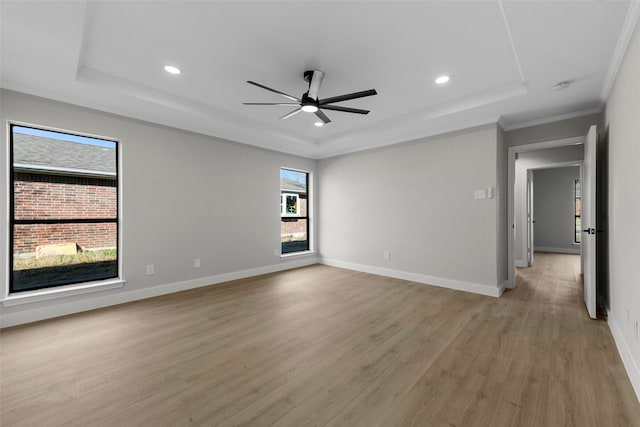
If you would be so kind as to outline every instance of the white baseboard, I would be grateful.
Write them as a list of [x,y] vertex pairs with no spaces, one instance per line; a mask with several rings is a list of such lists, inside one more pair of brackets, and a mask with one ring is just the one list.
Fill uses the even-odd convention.
[[390,277],[452,289],[464,291],[494,297],[499,297],[504,290],[504,287],[499,287],[455,280],[436,277],[385,268],[358,264],[330,259],[322,258],[321,263],[326,265],[353,270],[383,276]]
[[576,254],[580,254],[580,248],[569,248],[547,247],[540,247],[536,246],[535,249],[536,252],[546,252],[555,253]]
[[528,262],[525,260],[514,260],[514,263],[515,267],[529,267]]
[[177,292],[231,281],[320,263],[316,256],[296,258],[289,260],[283,260],[278,264],[222,274],[173,283],[155,286],[137,290],[114,293],[74,301],[51,304],[49,306],[0,314],[0,327],[3,328],[76,313],[134,301]]
[[509,288],[509,280],[504,280],[498,289],[499,291],[499,296],[501,296],[507,288],[508,290]]
[[629,378],[635,391],[637,399],[640,401],[640,370],[637,361],[635,361],[618,323],[613,314],[610,310],[607,310],[608,324],[611,331],[618,350]]

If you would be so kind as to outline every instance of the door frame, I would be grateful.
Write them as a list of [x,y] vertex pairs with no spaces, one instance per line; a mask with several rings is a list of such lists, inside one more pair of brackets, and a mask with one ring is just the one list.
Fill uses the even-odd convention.
[[[508,208],[507,219],[507,229],[508,277],[506,287],[512,289],[515,287],[515,259],[514,255],[515,243],[515,226],[516,222],[515,213],[515,172],[516,158],[518,153],[526,152],[572,145],[584,144],[587,135],[539,142],[508,147],[508,153],[507,202]],[[554,163],[554,167],[562,167],[564,163],[568,163],[564,166],[575,165],[576,161]]]
[[534,258],[534,225],[535,221],[534,216],[534,203],[533,199],[534,195],[533,182],[533,174],[534,168],[527,168],[526,171],[526,212],[527,240],[526,244],[527,248],[527,263],[529,267],[533,266]]

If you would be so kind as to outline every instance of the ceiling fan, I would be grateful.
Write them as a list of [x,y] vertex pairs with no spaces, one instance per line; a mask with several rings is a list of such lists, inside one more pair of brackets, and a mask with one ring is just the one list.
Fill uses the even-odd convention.
[[316,116],[321,119],[324,124],[332,122],[321,110],[330,110],[361,114],[368,114],[369,110],[358,109],[354,108],[331,105],[335,103],[375,95],[377,95],[376,89],[372,89],[338,96],[322,99],[318,99],[318,93],[324,77],[325,73],[317,70],[304,71],[304,80],[309,83],[308,89],[300,99],[287,94],[252,81],[246,81],[248,83],[280,95],[294,102],[270,103],[242,103],[245,105],[264,105],[287,106],[294,106],[298,108],[283,116],[279,119],[287,119],[301,112],[315,113]]

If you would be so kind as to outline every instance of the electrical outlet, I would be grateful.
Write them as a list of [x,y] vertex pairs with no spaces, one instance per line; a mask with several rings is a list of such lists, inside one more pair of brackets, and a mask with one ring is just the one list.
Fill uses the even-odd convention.
[[388,251],[384,251],[383,256],[384,260],[390,260],[390,252]]
[[194,268],[199,268],[201,264],[200,258],[196,258],[195,260],[194,258],[194,265],[193,263]]
[[154,265],[147,265],[146,268],[146,274],[149,275],[153,275],[155,271],[154,270]]

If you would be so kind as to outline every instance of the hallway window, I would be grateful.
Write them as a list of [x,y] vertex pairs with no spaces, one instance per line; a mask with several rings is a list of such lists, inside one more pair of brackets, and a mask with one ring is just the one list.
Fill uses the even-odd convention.
[[581,184],[579,179],[575,179],[574,182],[574,232],[574,243],[581,243]]

